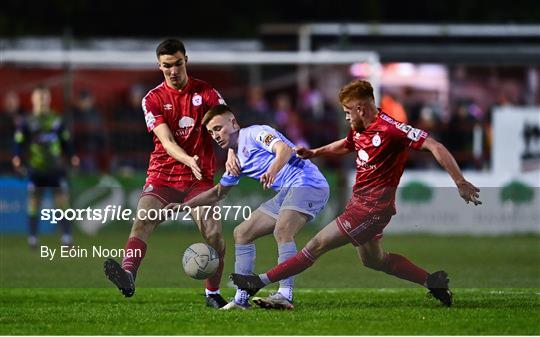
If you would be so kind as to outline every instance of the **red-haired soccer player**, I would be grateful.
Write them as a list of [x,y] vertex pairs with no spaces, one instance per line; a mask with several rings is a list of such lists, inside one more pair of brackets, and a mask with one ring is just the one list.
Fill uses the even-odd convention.
[[354,151],[357,152],[356,163],[357,174],[352,197],[343,213],[316,234],[299,253],[263,274],[257,275],[232,274],[231,278],[238,287],[247,291],[252,295],[266,285],[297,274],[310,267],[318,257],[330,250],[344,245],[350,242],[357,247],[359,256],[365,266],[416,283],[429,289],[432,295],[449,307],[452,303],[452,295],[449,289],[447,274],[443,271],[438,271],[431,274],[401,255],[384,251],[381,242],[383,230],[395,213],[395,192],[403,172],[409,149],[430,151],[438,162],[449,174],[457,186],[460,196],[468,203],[480,204],[478,189],[464,178],[454,158],[444,146],[433,139],[424,131],[394,120],[376,107],[371,83],[359,80],[345,85],[339,93],[339,98],[345,112],[345,117],[351,128],[347,137],[317,149],[297,148],[297,155],[303,158],[311,158],[324,155],[343,155]]

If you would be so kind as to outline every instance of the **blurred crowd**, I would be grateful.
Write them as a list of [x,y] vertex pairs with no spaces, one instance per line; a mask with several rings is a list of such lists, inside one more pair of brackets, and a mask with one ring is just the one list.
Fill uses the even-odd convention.
[[[106,173],[122,170],[143,170],[147,168],[149,154],[153,146],[152,137],[147,133],[144,123],[141,101],[148,89],[139,83],[128,88],[121,102],[105,111],[99,107],[91,91],[85,90],[76,93],[69,108],[62,113],[72,133],[75,151],[81,159],[80,169],[87,172]],[[435,138],[443,141],[456,158],[460,166],[465,169],[488,169],[490,164],[491,128],[492,109],[483,109],[472,99],[462,99],[451,101],[446,108],[434,94],[419,94],[410,89],[394,91],[383,88],[380,104],[381,109],[396,119],[427,131]],[[347,130],[340,107],[331,102],[327,102],[319,90],[312,88],[299,92],[289,90],[266,92],[260,86],[250,86],[241,97],[226,98],[227,102],[237,114],[240,124],[245,126],[255,124],[269,124],[282,132],[295,144],[316,147],[329,143],[345,135]],[[2,110],[0,114],[0,140],[1,144],[0,169],[4,175],[12,172],[11,161],[14,129],[26,113],[21,107],[20,97],[14,92],[6,92],[2,98]],[[429,155],[412,151],[408,167],[422,169],[438,167]],[[512,102],[502,95],[493,105],[516,104],[520,102]],[[335,167],[339,162],[328,160],[321,165]],[[223,151],[217,151],[220,165],[225,159]]]

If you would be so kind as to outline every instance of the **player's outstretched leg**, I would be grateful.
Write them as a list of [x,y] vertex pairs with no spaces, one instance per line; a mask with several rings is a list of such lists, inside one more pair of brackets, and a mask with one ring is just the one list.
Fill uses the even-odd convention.
[[453,295],[449,288],[449,279],[447,273],[443,271],[438,271],[433,273],[428,276],[426,281],[426,285],[433,297],[434,297],[440,301],[448,307],[452,305],[452,299]]
[[110,281],[120,290],[125,297],[131,297],[135,293],[135,289],[134,278],[131,272],[124,270],[120,264],[116,261],[112,259],[107,259],[104,263],[104,270],[105,274]]
[[443,303],[444,305],[449,306],[452,304],[452,294],[448,287],[448,281],[447,274],[443,271],[439,271],[431,274],[416,265],[405,257],[401,255],[393,253],[385,252],[382,247],[381,240],[375,239],[362,244],[358,248],[359,256],[366,267],[383,272],[420,285],[427,287],[432,295]]

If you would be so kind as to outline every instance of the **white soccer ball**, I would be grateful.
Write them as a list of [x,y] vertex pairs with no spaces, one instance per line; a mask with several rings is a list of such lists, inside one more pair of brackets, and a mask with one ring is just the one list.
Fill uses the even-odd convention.
[[195,279],[206,279],[214,275],[218,268],[219,262],[219,255],[215,249],[204,243],[195,243],[188,247],[184,253],[182,260],[183,268],[187,275]]

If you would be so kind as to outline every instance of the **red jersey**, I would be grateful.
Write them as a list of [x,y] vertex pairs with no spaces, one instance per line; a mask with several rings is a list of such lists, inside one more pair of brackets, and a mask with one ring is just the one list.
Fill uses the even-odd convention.
[[[169,86],[164,82],[148,92],[142,101],[142,106],[148,131],[151,132],[158,125],[166,123],[172,133],[177,144],[190,156],[199,155],[199,166],[202,171],[203,179],[213,180],[215,161],[213,146],[213,140],[203,127],[201,123],[204,115],[210,108],[218,104],[226,104],[220,94],[207,83],[197,79],[189,77],[186,86],[181,90],[177,90]],[[150,156],[149,167],[147,173],[147,181],[156,181],[163,184],[179,188],[189,187],[193,182],[197,181],[189,167],[181,163],[169,155],[155,134],[153,135],[154,149]]]
[[357,132],[351,129],[346,139],[345,145],[352,151],[357,151],[356,166],[357,171],[355,184],[353,188],[353,197],[370,211],[395,213],[395,192],[401,178],[408,155],[408,148],[420,149],[428,135],[425,131],[414,128],[409,125],[396,121],[381,111],[379,111],[376,121],[363,131]]

